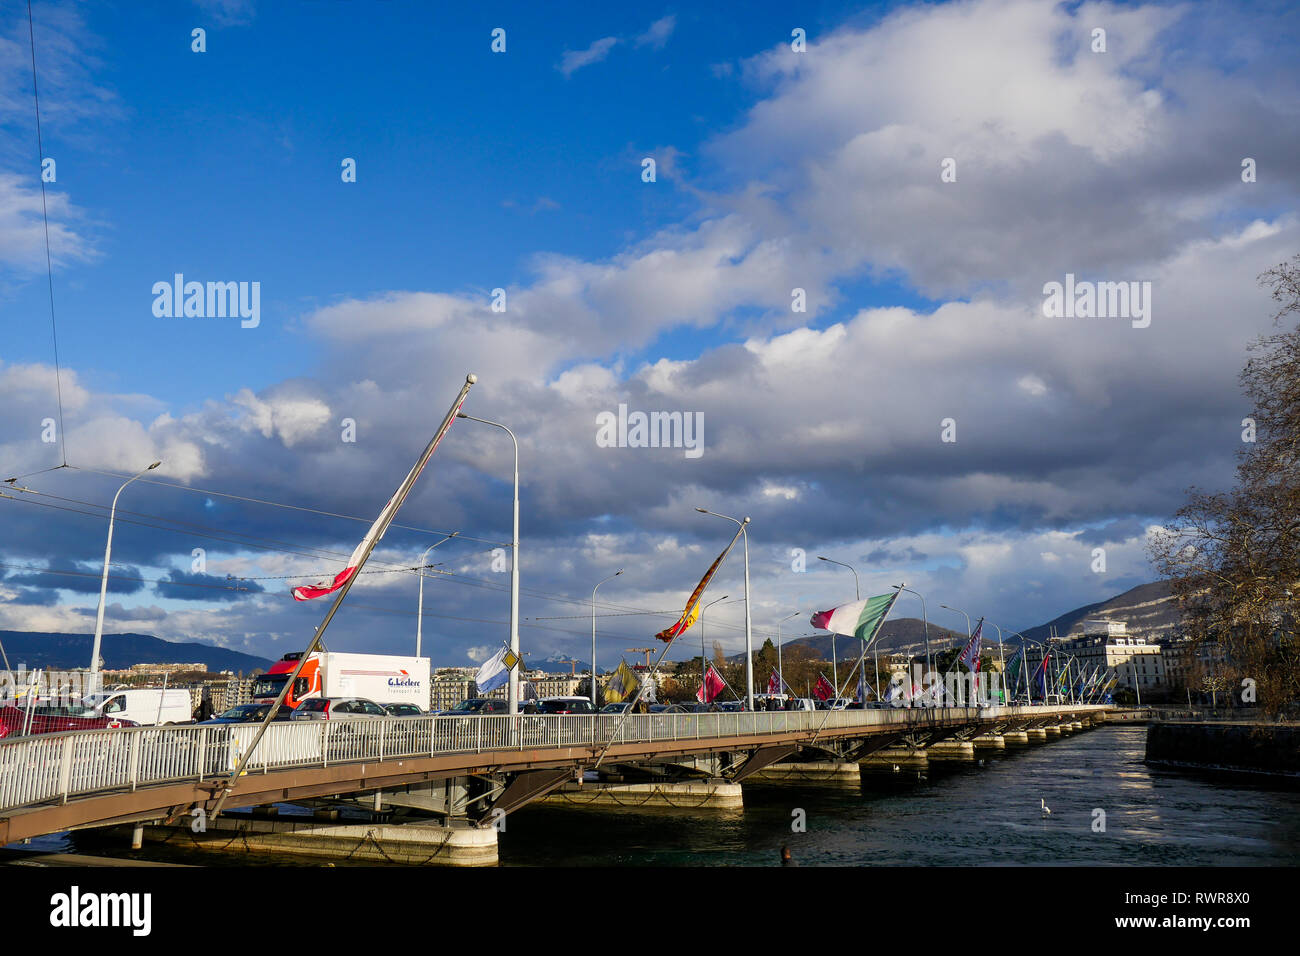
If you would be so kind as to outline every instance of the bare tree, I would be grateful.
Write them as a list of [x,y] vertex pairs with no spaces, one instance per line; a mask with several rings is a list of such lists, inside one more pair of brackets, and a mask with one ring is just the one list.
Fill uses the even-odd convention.
[[1300,254],[1259,276],[1280,307],[1274,319],[1279,331],[1259,337],[1249,348],[1252,353],[1239,378],[1254,411],[1242,424],[1242,449],[1238,452],[1237,483],[1231,491],[1210,493],[1190,488],[1187,503],[1176,513],[1170,526],[1153,536],[1148,552],[1161,575],[1168,577],[1183,615],[1182,632],[1196,642],[1220,641],[1228,660],[1223,676],[1232,677],[1235,688],[1249,700],[1252,688],[1265,712],[1276,716],[1300,695],[1300,644],[1296,634],[1297,598],[1300,593],[1300,326],[1289,327],[1290,317],[1300,312]]

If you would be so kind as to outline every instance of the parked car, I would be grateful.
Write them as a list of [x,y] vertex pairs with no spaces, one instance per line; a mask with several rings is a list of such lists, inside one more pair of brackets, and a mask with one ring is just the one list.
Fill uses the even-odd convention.
[[426,712],[417,705],[412,703],[392,703],[384,706],[384,710],[391,716],[400,717],[409,717],[424,716]]
[[471,698],[462,701],[453,708],[449,710],[439,712],[440,715],[453,716],[508,714],[508,702],[504,700],[484,698]]
[[743,701],[718,702],[716,709],[722,712],[742,712],[746,709]]
[[631,708],[632,701],[624,701],[622,702],[612,702],[605,705],[600,711],[601,714],[613,714],[617,715],[625,713]]
[[367,699],[361,698],[313,698],[302,701],[292,712],[292,720],[323,720],[343,718],[369,718],[389,716],[383,707]]
[[72,731],[99,729],[112,729],[138,726],[135,722],[121,717],[86,715],[86,711],[79,707],[57,707],[47,706],[34,706],[29,713],[27,709],[10,706],[0,707],[0,739],[22,735],[25,727],[31,735]]
[[538,704],[543,714],[594,714],[595,710],[589,698],[577,697],[554,697],[541,699]]
[[[219,715],[206,721],[199,722],[199,726],[259,722],[264,721],[271,705],[259,703],[241,704],[230,708]],[[282,707],[276,714],[275,721],[291,720],[294,711],[286,707]]]

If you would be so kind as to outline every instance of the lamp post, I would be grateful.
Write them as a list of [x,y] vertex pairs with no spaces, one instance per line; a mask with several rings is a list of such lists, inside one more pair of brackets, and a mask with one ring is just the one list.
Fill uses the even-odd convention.
[[116,504],[120,495],[127,485],[160,466],[162,462],[157,460],[122,484],[113,498],[110,514],[99,601],[97,612],[96,625],[93,643],[88,692],[96,694],[99,690],[100,671],[99,664],[110,562]]
[[[852,566],[823,556],[818,556],[818,559],[833,564],[848,568],[854,574],[855,584],[855,600],[860,600],[860,590],[858,574]],[[837,670],[836,633],[831,631],[832,640],[833,676],[837,698],[839,693]],[[863,650],[863,655],[865,655],[865,644]]]
[[707,660],[705,650],[705,613],[710,606],[726,600],[730,595],[723,595],[723,596],[702,606],[700,617],[701,649],[701,688],[704,688],[707,671]]
[[932,669],[931,649],[928,631],[928,617],[924,598],[920,593],[908,588],[903,583],[894,587],[899,590],[914,594],[920,599],[922,604],[924,635],[926,648],[927,668],[927,676]]
[[[971,626],[971,620],[970,615],[963,611],[946,605],[941,604],[940,607],[946,609],[962,614],[965,618],[967,623],[967,630],[968,642],[972,635]],[[956,668],[957,662],[955,659],[952,667]]]
[[458,530],[425,549],[420,561],[418,572],[420,577],[418,601],[416,650],[415,655],[418,659],[421,655],[422,643],[423,593],[423,584],[425,577],[425,567],[429,553],[434,549],[450,540],[459,534]]
[[590,693],[593,712],[596,710],[597,702],[596,673],[596,608],[595,601],[597,589],[604,583],[622,574],[624,569],[620,569],[613,574],[597,583],[593,588],[592,595],[592,647]]
[[[456,417],[475,421],[500,428],[509,435],[514,446],[512,548],[510,630],[510,648],[516,657],[520,656],[518,625],[519,583],[519,469],[518,443],[515,435],[508,427],[500,423],[470,416],[462,412],[458,412]],[[518,714],[518,667],[510,669],[508,689],[508,712],[512,715]]]
[[[1044,670],[1044,682],[1046,687],[1047,678],[1046,667],[1046,662],[1048,651],[1048,646],[1044,641],[1037,639],[1032,639],[1018,632],[1010,632],[1022,638],[1022,642],[1027,642],[1035,643],[1042,648],[1042,660],[1040,663]],[[1032,679],[1027,672],[1026,678],[1027,692],[1027,701],[1028,705],[1032,706]],[[1046,691],[1045,689],[1043,703],[1046,704]],[[1028,663],[1028,657],[1026,653],[1025,658],[1026,666]],[[1022,643],[1022,650],[1025,645]]]
[[751,713],[754,709],[753,692],[753,660],[751,616],[749,560],[746,528],[751,519],[747,515],[743,520],[713,512],[706,509],[696,507],[697,512],[723,518],[735,522],[740,528],[744,541],[745,622],[746,652],[745,664],[746,682],[746,707]]
[[778,621],[778,640],[777,644],[778,656],[778,677],[781,686],[778,689],[778,694],[784,694],[785,683],[783,673],[783,667],[781,629],[783,624],[793,618],[799,616],[802,612],[796,611],[784,618]]

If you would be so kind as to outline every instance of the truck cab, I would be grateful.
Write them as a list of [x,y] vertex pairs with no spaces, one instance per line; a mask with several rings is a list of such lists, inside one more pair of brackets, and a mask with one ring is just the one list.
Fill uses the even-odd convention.
[[[302,652],[292,652],[286,654],[254,682],[251,694],[253,702],[273,702],[290,677],[302,656]],[[320,654],[315,651],[303,666],[302,670],[285,699],[284,706],[295,710],[303,700],[321,696]]]

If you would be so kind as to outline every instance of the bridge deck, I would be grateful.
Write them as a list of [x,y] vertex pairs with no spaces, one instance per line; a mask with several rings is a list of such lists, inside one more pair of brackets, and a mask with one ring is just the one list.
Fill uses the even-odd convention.
[[[290,722],[271,725],[225,804],[236,807],[394,787],[472,774],[592,765],[608,745],[607,762],[625,762],[720,751],[747,751],[765,746],[907,734],[1006,724],[1025,725],[1110,709],[1100,704],[1050,707],[928,708],[851,711],[632,715],[620,724],[618,716],[487,716],[399,718]],[[257,724],[83,731],[0,742],[0,845],[32,836],[74,828],[157,818],[193,806],[209,806],[255,734]]]

